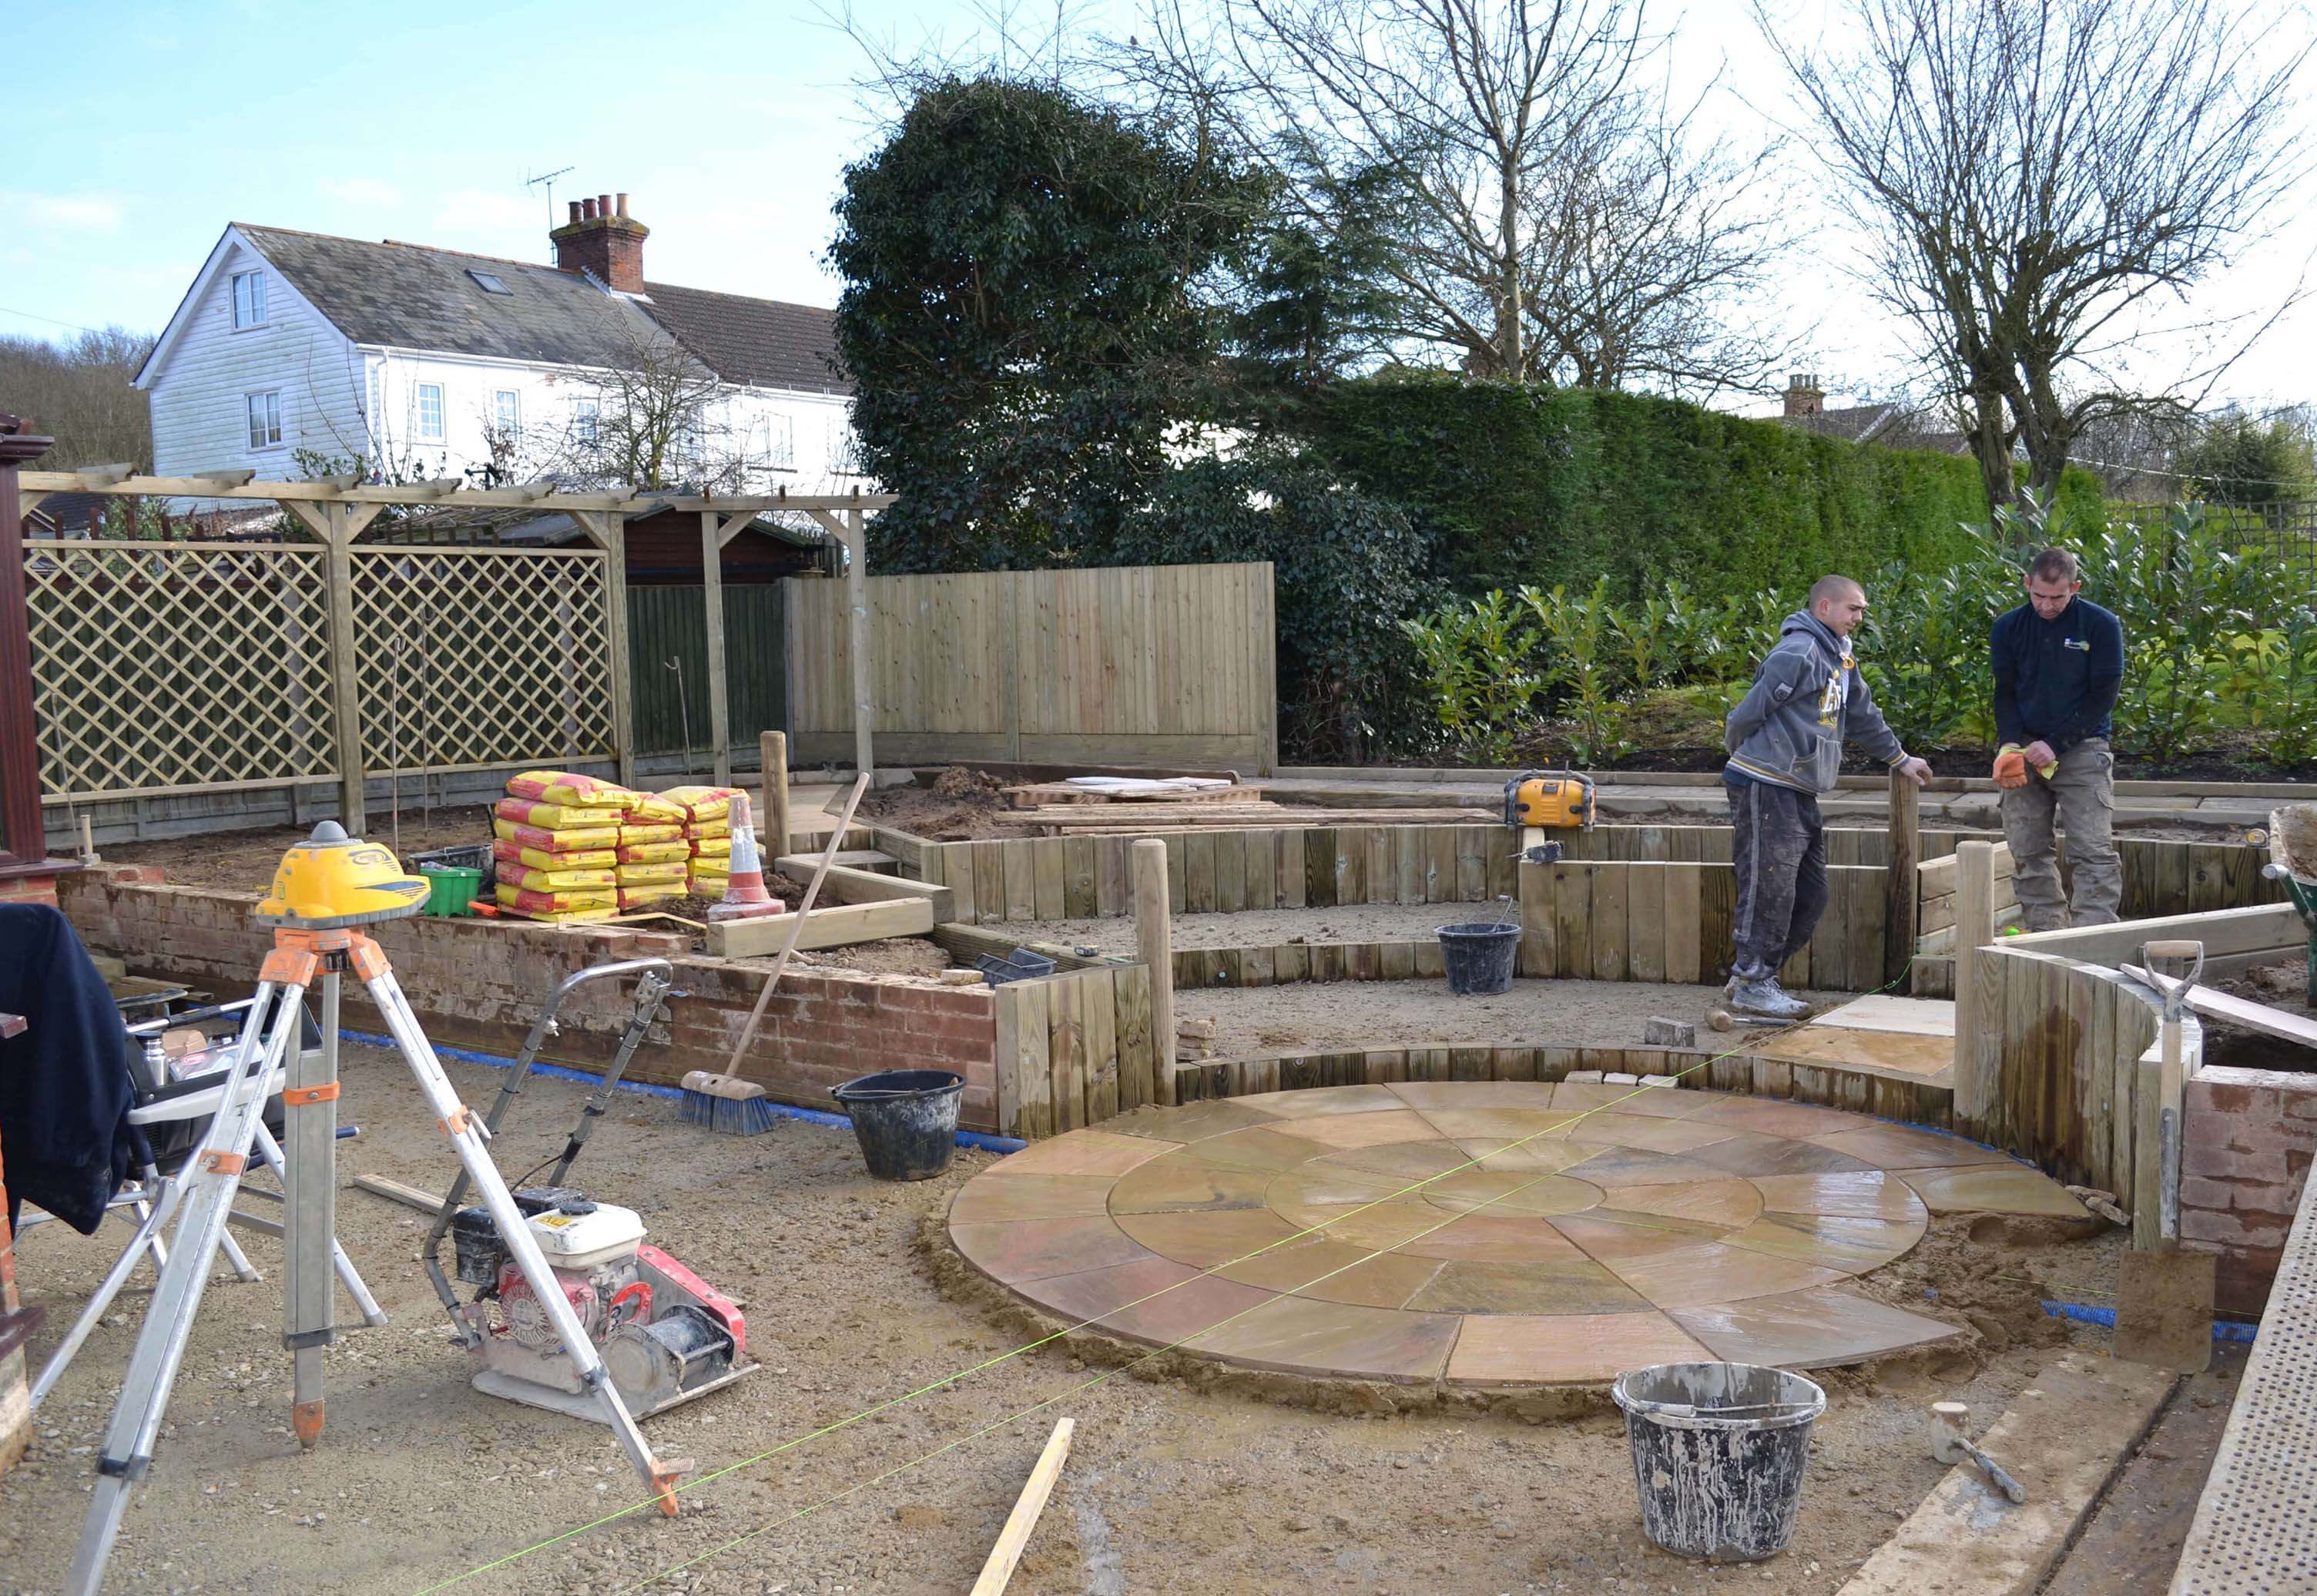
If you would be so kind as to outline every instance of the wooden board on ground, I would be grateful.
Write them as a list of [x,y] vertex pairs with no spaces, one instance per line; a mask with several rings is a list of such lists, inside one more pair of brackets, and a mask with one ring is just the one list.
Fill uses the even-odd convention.
[[1075,1420],[1067,1416],[1058,1421],[969,1596],[1003,1596],[1021,1559],[1067,1457],[1074,1431]]
[[1224,804],[1118,802],[1106,804],[1055,804],[997,813],[990,818],[999,823],[1054,832],[1184,828],[1305,827],[1500,823],[1501,817],[1484,810],[1463,808],[1385,809],[1320,809],[1261,802]]
[[353,1176],[352,1184],[356,1188],[431,1214],[439,1213],[443,1200],[443,1194],[427,1192],[379,1175],[363,1173]]
[[1066,781],[1027,784],[1002,789],[1010,807],[1020,811],[1054,803],[1100,806],[1122,802],[1234,803],[1262,800],[1262,787],[1225,783],[1196,785],[1177,785],[1177,781],[1114,779],[1101,786],[1077,785]]
[[[2187,1005],[2200,1015],[2310,1047],[2317,1047],[2317,1021],[2199,985],[2187,990]],[[2119,967],[2124,974],[2160,991],[2178,982],[2158,982],[2140,966],[2125,964]]]
[[1953,1038],[1833,1027],[1812,1024],[1748,1045],[1748,1050],[1761,1058],[1840,1070],[1937,1087],[1950,1086],[1953,1060]]
[[1954,1004],[1950,1001],[1869,994],[1818,1017],[1812,1023],[1816,1026],[1920,1036],[1952,1038],[1955,1033]]
[[[816,908],[807,916],[796,946],[800,951],[812,951],[898,937],[926,935],[935,924],[932,901],[914,896],[885,901]],[[724,958],[772,957],[778,953],[798,917],[792,913],[709,925],[706,949],[711,956]]]
[[2028,1502],[2012,1505],[1972,1463],[1958,1464],[1841,1590],[1841,1596],[1916,1596],[1934,1590],[1948,1596],[2026,1596],[2040,1588],[2116,1472],[2152,1424],[2173,1385],[2169,1373],[2071,1351],[2048,1367],[1979,1440],[1979,1446],[2026,1485]]

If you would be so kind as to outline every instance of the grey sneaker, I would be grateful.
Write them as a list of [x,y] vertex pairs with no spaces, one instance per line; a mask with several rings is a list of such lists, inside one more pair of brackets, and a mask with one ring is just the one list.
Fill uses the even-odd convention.
[[1784,992],[1775,976],[1733,982],[1731,996],[1731,1008],[1742,1013],[1779,1020],[1794,1020],[1807,1017],[1811,1011],[1810,1004]]

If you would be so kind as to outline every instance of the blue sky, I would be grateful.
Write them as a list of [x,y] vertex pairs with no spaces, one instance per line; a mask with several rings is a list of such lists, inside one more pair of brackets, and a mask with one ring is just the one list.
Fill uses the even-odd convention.
[[[228,220],[419,242],[523,259],[548,259],[546,198],[523,180],[563,166],[557,200],[621,190],[651,229],[646,269],[658,280],[828,305],[837,287],[822,265],[843,165],[870,148],[872,130],[851,86],[863,56],[809,0],[612,7],[502,0],[434,8],[339,0],[84,0],[37,8],[12,33],[17,67],[1,118],[12,155],[0,185],[0,333],[63,336],[63,323],[159,328]],[[1790,113],[1776,66],[1735,0],[1652,8],[1659,25],[1673,27],[1673,74],[1693,85],[1722,72],[1708,116],[1739,139],[1758,139]],[[1846,239],[1830,222],[1810,222],[1811,243],[1788,274],[1794,314],[1820,322],[1815,363],[1838,389],[1889,384],[1907,369],[1901,336],[1838,273]],[[2275,305],[2317,258],[2317,187],[2278,234],[2189,307],[2197,315]],[[2317,399],[2307,374],[2317,308],[2304,307],[2271,331],[2224,390],[2257,401]],[[859,0],[853,9],[879,37],[963,39],[980,26],[969,0]],[[1818,27],[1827,0],[1775,0],[1803,32]],[[1081,24],[1132,16],[1132,0],[1071,6]]]

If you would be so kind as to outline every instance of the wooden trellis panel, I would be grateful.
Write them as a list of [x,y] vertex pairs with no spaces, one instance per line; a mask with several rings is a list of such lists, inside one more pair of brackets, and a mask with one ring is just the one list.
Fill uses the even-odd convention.
[[612,674],[608,651],[604,556],[598,551],[357,546],[353,556],[353,612],[364,767],[374,774],[469,768],[524,761],[603,758],[614,754]]
[[338,764],[330,694],[328,606],[324,551],[302,546],[61,540],[27,546],[25,562],[36,726],[44,794],[82,799],[129,794],[262,786],[334,776]]

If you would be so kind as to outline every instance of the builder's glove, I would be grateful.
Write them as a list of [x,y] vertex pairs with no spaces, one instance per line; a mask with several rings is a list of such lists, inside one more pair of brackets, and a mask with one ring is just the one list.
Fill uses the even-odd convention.
[[2026,786],[2028,779],[2025,755],[2020,744],[2006,743],[1999,749],[1993,767],[1992,778],[1999,789],[2013,789]]

